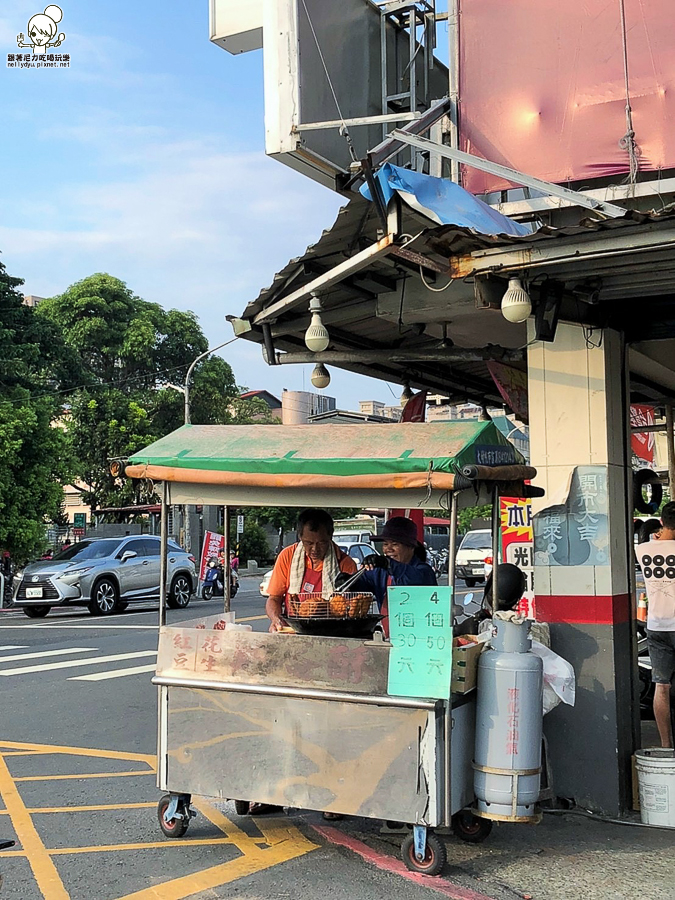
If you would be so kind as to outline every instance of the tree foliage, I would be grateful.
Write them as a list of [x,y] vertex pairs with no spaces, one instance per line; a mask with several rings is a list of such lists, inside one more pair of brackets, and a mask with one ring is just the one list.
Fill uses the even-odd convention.
[[36,316],[34,309],[23,305],[23,298],[17,288],[24,282],[9,275],[0,262],[0,548],[9,551],[16,561],[22,562],[38,550],[44,542],[44,519],[58,516],[63,498],[62,481],[68,477],[69,470],[66,440],[63,430],[52,426],[60,415],[62,391],[79,372],[79,364],[62,339],[58,329]]
[[[71,286],[62,294],[42,302],[38,315],[61,331],[69,348],[76,353],[81,365],[81,387],[73,393],[66,429],[78,478],[87,485],[82,498],[94,507],[120,506],[134,502],[134,485],[124,479],[114,479],[108,470],[111,458],[127,456],[181,426],[184,421],[184,380],[191,363],[209,347],[194,313],[164,309],[135,295],[124,282],[107,274],[95,274]],[[218,357],[207,357],[195,367],[190,387],[191,422],[201,424],[243,423],[265,413],[267,407],[259,402],[244,404],[229,363]]]

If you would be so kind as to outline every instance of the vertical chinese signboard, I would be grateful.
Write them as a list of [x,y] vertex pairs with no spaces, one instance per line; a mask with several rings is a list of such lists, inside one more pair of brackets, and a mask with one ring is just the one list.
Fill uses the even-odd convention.
[[517,608],[518,612],[530,618],[535,618],[534,571],[534,546],[531,501],[526,499],[507,498],[501,497],[500,502],[502,561],[518,566],[524,573],[526,588],[522,598]]
[[388,592],[390,638],[392,646],[389,657],[388,694],[399,696],[449,699],[451,691],[452,655],[452,596],[450,587],[423,586],[389,587]]

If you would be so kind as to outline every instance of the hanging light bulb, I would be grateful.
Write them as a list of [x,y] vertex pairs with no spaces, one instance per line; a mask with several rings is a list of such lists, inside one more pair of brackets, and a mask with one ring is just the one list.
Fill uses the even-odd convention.
[[330,383],[331,379],[329,371],[323,363],[319,363],[314,368],[311,374],[311,384],[318,389],[325,389]]
[[406,381],[400,398],[401,405],[403,408],[412,397],[413,397],[413,393],[410,387],[410,383]]
[[312,294],[309,308],[312,315],[311,322],[305,333],[305,343],[308,349],[313,352],[321,352],[327,349],[330,340],[328,331],[323,324],[320,314],[321,310],[321,304],[317,294]]
[[502,299],[501,306],[501,310],[502,314],[506,320],[512,323],[522,323],[529,317],[532,311],[532,303],[529,295],[522,285],[520,278],[515,277],[509,279],[509,286]]

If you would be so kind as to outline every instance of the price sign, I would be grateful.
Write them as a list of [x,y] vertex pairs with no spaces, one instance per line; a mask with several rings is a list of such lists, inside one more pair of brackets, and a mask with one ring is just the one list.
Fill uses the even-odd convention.
[[244,530],[244,515],[237,515],[237,535],[243,534]]
[[405,587],[389,587],[388,595],[390,638],[392,645],[389,658],[388,693],[396,696],[449,699],[451,691],[452,657],[452,593],[450,587],[420,586]]

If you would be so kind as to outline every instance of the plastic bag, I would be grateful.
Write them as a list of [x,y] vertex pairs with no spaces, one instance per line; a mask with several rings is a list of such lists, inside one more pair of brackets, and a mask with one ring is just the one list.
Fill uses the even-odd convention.
[[536,640],[532,640],[532,652],[541,658],[543,663],[543,714],[545,715],[557,706],[561,701],[573,707],[575,703],[575,673],[571,664],[547,647]]

